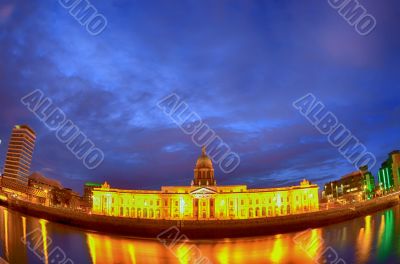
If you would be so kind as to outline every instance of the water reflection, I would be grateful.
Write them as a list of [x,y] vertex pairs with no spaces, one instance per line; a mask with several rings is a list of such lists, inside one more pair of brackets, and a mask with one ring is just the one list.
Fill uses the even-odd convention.
[[49,263],[48,258],[48,241],[50,240],[47,236],[47,231],[46,227],[47,221],[42,219],[39,221],[41,228],[42,241],[43,247],[43,255],[44,255],[43,259],[45,264],[47,264]]
[[[393,248],[394,245],[395,247],[394,235],[395,223],[393,210],[389,210],[384,213],[381,217],[381,226],[379,230],[378,241],[378,259],[383,262],[386,261],[388,255],[392,252]],[[397,222],[399,225],[399,216],[398,214],[399,210],[395,210],[397,211]],[[399,237],[399,233],[397,233],[397,238]]]
[[[157,261],[166,258],[165,254],[171,258],[173,258],[172,253],[168,252],[166,248],[160,243],[156,242],[153,240],[134,240],[127,238],[115,238],[108,236],[99,234],[87,233],[86,236],[86,240],[89,254],[90,254],[91,263],[97,264],[98,263],[142,263],[136,259],[139,257],[143,262],[144,257],[148,257],[149,259],[148,263],[162,263]],[[154,258],[154,261],[150,260]]]
[[365,219],[365,226],[360,228],[357,240],[357,263],[364,263],[368,260],[372,245],[373,233],[371,226],[372,217],[371,216],[367,216],[363,219]]
[[[231,239],[215,241],[197,241],[193,243],[177,244],[170,250],[156,240],[149,240],[110,236],[96,233],[92,233],[30,217],[26,217],[12,211],[0,207],[0,255],[11,263],[53,263],[52,251],[56,246],[60,246],[68,257],[75,263],[93,263],[97,264],[128,263],[175,263],[188,264],[193,263],[193,253],[195,249],[214,263],[315,263],[324,258],[321,256],[326,248],[331,247],[348,263],[395,263],[400,256],[400,242],[398,238],[400,234],[400,206],[389,210],[343,223],[293,234],[285,234],[255,238]],[[26,242],[38,250],[34,252],[27,249]],[[28,236],[27,242],[23,239]]]

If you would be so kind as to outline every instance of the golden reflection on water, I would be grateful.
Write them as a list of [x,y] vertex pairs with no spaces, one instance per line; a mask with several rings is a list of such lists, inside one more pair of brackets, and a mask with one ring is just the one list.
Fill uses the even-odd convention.
[[270,260],[274,263],[280,263],[286,252],[284,246],[283,247],[282,235],[276,235],[275,238],[270,256]]
[[372,217],[369,215],[364,218],[365,223],[364,227],[360,228],[359,233],[357,239],[357,263],[366,263],[369,258],[370,252],[372,245],[372,239],[373,231],[371,227],[371,225]]
[[130,260],[132,264],[136,264],[135,248],[134,247],[132,244],[129,244],[128,247],[128,251],[130,258]]
[[[229,264],[242,263],[315,263],[319,261],[322,253],[328,246],[332,247],[349,263],[348,258],[355,263],[366,263],[377,259],[382,263],[388,263],[386,258],[398,250],[398,228],[396,227],[399,211],[387,211],[379,215],[360,218],[349,224],[331,228],[313,229],[298,233],[252,238],[194,241],[195,243],[183,243],[174,245],[170,250],[159,241],[112,236],[75,230],[49,222],[19,215],[14,212],[3,209],[0,212],[0,222],[3,258],[7,259],[10,263],[28,263],[28,259],[34,262],[38,260],[27,248],[22,238],[28,233],[31,244],[39,246],[44,263],[51,263],[51,257],[49,251],[55,246],[61,246],[74,261],[74,263],[92,263],[96,264],[131,263],[172,263],[189,264],[194,263],[193,255],[208,258],[213,263]],[[39,230],[37,236],[31,237],[29,234],[34,230]],[[56,233],[61,234],[63,239],[57,240]],[[347,248],[351,253],[344,256]]]
[[21,219],[22,217],[22,222],[23,236],[22,240],[26,242],[27,233],[26,228],[26,217],[22,216]]
[[41,231],[43,244],[43,250],[44,260],[45,264],[48,264],[48,246],[49,246],[47,242],[48,242],[47,229],[46,227],[47,221],[43,219],[42,218],[39,222],[41,227]]
[[378,233],[378,247],[381,247],[382,243],[382,240],[385,228],[385,216],[383,213],[381,216],[381,220]]
[[4,220],[5,236],[5,252],[7,260],[9,258],[9,254],[8,239],[9,238],[8,233],[8,212],[5,208],[4,213]]
[[[153,241],[139,240],[131,240],[126,238],[110,237],[109,236],[91,233],[86,233],[86,240],[90,255],[92,263],[96,264],[111,263],[137,263],[137,253],[143,254],[155,259],[159,259],[158,257],[162,253],[164,248],[162,244]],[[147,263],[151,263],[151,261],[146,261]]]
[[[145,263],[174,263],[187,264],[194,263],[194,255],[208,258],[211,262],[224,264],[237,263],[289,263],[291,262],[312,263],[318,258],[323,246],[320,229],[308,230],[302,239],[303,244],[296,244],[294,241],[294,235],[290,234],[273,236],[263,239],[243,239],[220,241],[201,241],[196,244],[187,243],[175,245],[171,250],[167,248],[158,241],[150,240],[131,240],[123,238],[118,238],[92,233],[86,233],[86,240],[92,263],[96,264],[111,263],[139,263],[138,259],[142,260],[146,256],[152,257]],[[195,252],[200,252],[202,255],[196,255]],[[139,259],[137,254],[140,254]]]

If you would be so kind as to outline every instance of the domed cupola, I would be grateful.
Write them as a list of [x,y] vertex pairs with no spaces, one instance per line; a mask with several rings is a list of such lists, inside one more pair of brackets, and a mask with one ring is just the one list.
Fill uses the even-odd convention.
[[211,159],[207,156],[205,147],[203,147],[201,156],[197,159],[196,166],[194,170],[194,178],[193,185],[204,186],[212,186],[216,185],[216,181],[214,179],[214,172],[213,165]]

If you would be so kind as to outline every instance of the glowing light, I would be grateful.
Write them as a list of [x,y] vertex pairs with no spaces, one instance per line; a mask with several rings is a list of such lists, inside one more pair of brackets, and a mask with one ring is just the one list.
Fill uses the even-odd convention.
[[281,194],[278,193],[277,198],[276,206],[277,205],[279,207],[283,206],[282,205]]
[[361,228],[359,234],[357,241],[357,247],[359,252],[358,256],[358,260],[357,263],[366,263],[369,257],[372,244],[371,220],[371,215],[365,217],[365,228]]
[[26,229],[26,217],[23,217],[22,215],[22,219],[23,233],[23,240],[25,241],[27,236]]
[[273,263],[282,263],[283,258],[285,254],[285,250],[284,245],[282,240],[281,235],[276,235],[275,238],[272,250],[271,249],[271,254],[270,258]]
[[185,206],[185,202],[183,198],[181,196],[180,201],[180,216],[182,217],[184,213]]
[[3,214],[4,219],[5,233],[5,247],[6,257],[9,258],[9,254],[8,237],[8,211],[6,210],[4,210],[4,216]]
[[130,260],[131,264],[136,264],[136,255],[134,246],[131,244],[129,244],[128,247],[128,251],[130,258]]
[[259,189],[255,192],[248,190],[246,185],[232,186],[211,186],[206,188],[201,186],[175,187],[162,187],[162,191],[127,190],[113,189],[108,186],[93,189],[93,206],[91,212],[94,214],[99,214],[122,217],[157,219],[195,220],[196,219],[239,219],[262,218],[280,215],[294,214],[304,212],[315,211],[319,209],[318,190],[318,186],[314,185],[304,185],[283,188]]
[[48,253],[47,236],[47,229],[46,227],[47,221],[43,219],[42,218],[39,222],[41,226],[42,238],[43,242],[43,246],[44,260],[45,264],[48,264]]
[[97,263],[96,250],[96,242],[92,234],[87,234],[87,242],[89,249],[90,254],[92,261],[93,264],[95,264]]

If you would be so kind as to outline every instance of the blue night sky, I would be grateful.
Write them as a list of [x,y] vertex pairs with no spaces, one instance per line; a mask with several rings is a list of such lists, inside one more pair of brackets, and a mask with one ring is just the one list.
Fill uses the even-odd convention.
[[[194,164],[201,151],[156,105],[159,99],[175,91],[240,157],[242,162],[235,172],[225,175],[215,165],[217,184],[244,184],[263,187],[297,184],[303,177],[322,185],[355,169],[292,105],[293,101],[311,92],[376,155],[378,162],[373,174],[390,151],[400,148],[399,62],[400,56],[400,4],[398,0],[359,0],[377,20],[377,28],[369,36],[361,36],[325,1],[272,0],[268,1],[234,0],[140,1],[134,0],[90,1],[108,19],[108,26],[100,36],[92,36],[56,1],[0,0],[0,140],[0,161],[3,166],[11,129],[16,124],[29,123],[38,136],[31,170],[62,181],[63,185],[81,191],[86,181],[102,182],[106,180],[114,187],[129,188],[158,188],[162,185],[188,185],[192,181]],[[34,89],[40,89],[106,154],[103,164],[95,170],[88,170],[19,100]]]

